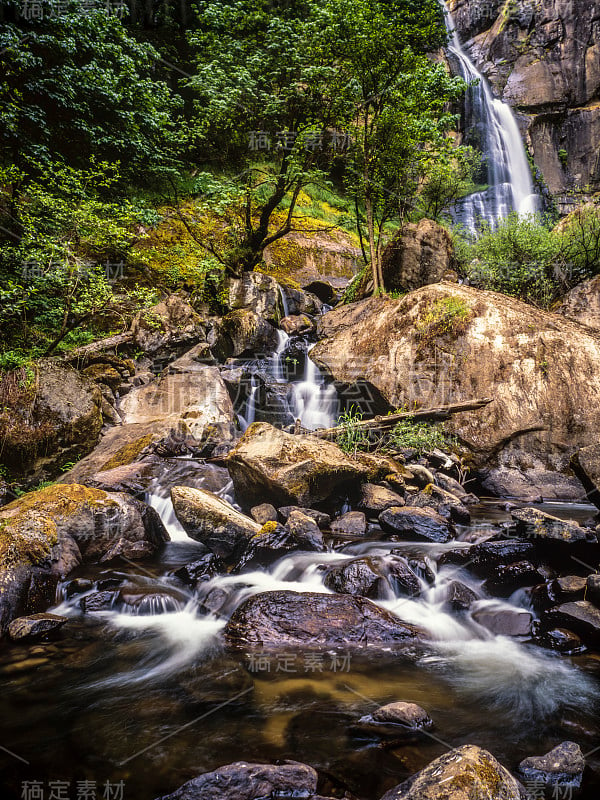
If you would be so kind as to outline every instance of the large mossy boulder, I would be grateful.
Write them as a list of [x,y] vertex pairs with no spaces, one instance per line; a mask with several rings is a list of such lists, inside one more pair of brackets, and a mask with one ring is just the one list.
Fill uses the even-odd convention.
[[0,633],[4,632],[10,621],[16,617],[43,611],[54,602],[57,581],[83,562],[94,563],[104,562],[123,556],[129,559],[137,559],[152,555],[169,537],[156,512],[150,507],[126,494],[112,493],[75,484],[57,484],[24,496],[0,509]]
[[463,745],[444,754],[408,780],[387,792],[380,800],[459,800],[525,800],[527,795],[520,783],[487,751],[475,745]]
[[141,310],[135,317],[131,326],[134,343],[146,354],[152,356],[167,356],[179,353],[206,339],[208,323],[197,314],[184,294],[175,293],[151,308]]
[[238,497],[251,504],[267,500],[277,505],[291,504],[306,506],[325,501],[353,484],[359,483],[366,479],[368,472],[367,467],[350,458],[335,444],[313,437],[288,434],[266,423],[256,423],[250,426],[234,450],[228,455],[227,463]]
[[260,525],[237,510],[225,500],[206,490],[180,486],[175,486],[171,491],[171,497],[176,516],[190,537],[205,544],[214,554],[226,560],[232,560],[243,551],[249,542],[261,529]]
[[250,309],[260,317],[275,324],[284,316],[281,288],[273,277],[259,272],[244,272],[240,278],[230,278],[227,283],[228,293],[227,307],[233,311],[239,309]]
[[94,382],[70,366],[43,359],[30,374],[25,370],[3,375],[0,391],[0,463],[17,477],[33,480],[45,474],[55,475],[64,464],[89,452],[97,442],[102,426],[102,395]]
[[252,596],[236,609],[225,629],[226,640],[233,646],[275,648],[302,646],[377,646],[414,643],[428,638],[426,632],[414,625],[406,623],[392,613],[376,605],[366,598],[340,594],[301,593],[290,591],[271,591]]
[[600,424],[600,333],[553,313],[544,311],[504,295],[443,282],[423,287],[401,298],[377,297],[333,309],[318,322],[321,340],[311,351],[311,358],[334,380],[350,385],[365,381],[376,388],[392,408],[421,406],[425,407],[489,397],[493,401],[478,411],[454,415],[447,425],[473,451],[473,464],[492,487],[497,471],[506,470],[521,480],[511,488],[514,495],[528,497],[536,493],[546,497],[581,498],[582,486],[570,472],[569,458],[578,449],[596,443]]

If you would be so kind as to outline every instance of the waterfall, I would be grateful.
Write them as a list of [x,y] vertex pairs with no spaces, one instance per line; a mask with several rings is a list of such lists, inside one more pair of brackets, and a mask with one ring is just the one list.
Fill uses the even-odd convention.
[[283,382],[284,378],[282,356],[290,337],[282,330],[278,329],[277,334],[278,339],[276,348],[269,360],[270,373],[278,382]]
[[293,385],[293,404],[292,411],[295,418],[300,420],[303,427],[312,430],[322,427],[327,428],[332,426],[338,410],[338,403],[337,390],[333,384],[327,385],[317,366],[309,357],[311,347],[307,352],[304,377],[302,381]]
[[459,202],[455,217],[472,233],[476,233],[482,221],[493,227],[498,219],[503,218],[513,211],[523,214],[533,213],[540,209],[539,197],[535,192],[523,141],[515,117],[509,105],[494,97],[486,79],[476,68],[462,48],[449,9],[442,3],[450,39],[448,47],[449,58],[457,68],[460,76],[468,83],[478,82],[467,90],[465,102],[465,128],[475,133],[476,145],[482,152],[487,172],[487,189],[468,196]]

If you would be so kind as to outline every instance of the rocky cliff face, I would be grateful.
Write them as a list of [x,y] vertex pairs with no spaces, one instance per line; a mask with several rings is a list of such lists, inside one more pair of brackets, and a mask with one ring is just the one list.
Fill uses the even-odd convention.
[[514,108],[534,159],[552,193],[558,196],[559,204],[568,210],[568,200],[563,195],[582,190],[600,191],[600,0],[499,0],[450,0],[449,5],[460,37],[475,64],[488,78],[496,94]]

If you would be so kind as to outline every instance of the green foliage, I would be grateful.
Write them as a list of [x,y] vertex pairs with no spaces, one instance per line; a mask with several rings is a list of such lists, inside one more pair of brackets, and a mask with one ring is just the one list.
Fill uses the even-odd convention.
[[442,424],[431,424],[423,422],[416,422],[412,419],[408,418],[398,422],[389,434],[387,445],[388,449],[397,450],[414,449],[419,454],[430,452],[437,448],[444,450],[452,449],[456,444],[456,439],[446,432]]
[[465,300],[458,297],[449,296],[444,298],[440,298],[430,303],[422,314],[415,328],[417,343],[417,350],[419,354],[433,346],[436,340],[442,337],[448,337],[455,338],[464,333],[473,315],[473,311]]
[[558,157],[563,169],[566,169],[568,164],[568,152],[564,149],[559,149],[558,152]]
[[363,416],[362,412],[352,405],[339,416],[337,424],[341,427],[337,434],[337,444],[343,451],[349,454],[353,454],[360,450],[364,450],[368,448],[369,444],[369,437],[367,432],[356,425],[362,420]]

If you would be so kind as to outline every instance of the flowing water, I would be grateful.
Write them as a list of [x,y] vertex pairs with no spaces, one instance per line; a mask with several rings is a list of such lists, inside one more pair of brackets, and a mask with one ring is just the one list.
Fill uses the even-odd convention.
[[488,82],[475,66],[462,47],[450,13],[444,4],[447,28],[450,33],[448,56],[454,69],[470,86],[466,94],[464,127],[466,141],[481,151],[484,160],[486,189],[472,194],[462,200],[457,206],[456,218],[470,233],[476,233],[483,221],[493,227],[498,219],[505,218],[512,210],[524,215],[540,210],[540,198],[535,192],[523,141],[514,115],[509,105],[494,97]]

